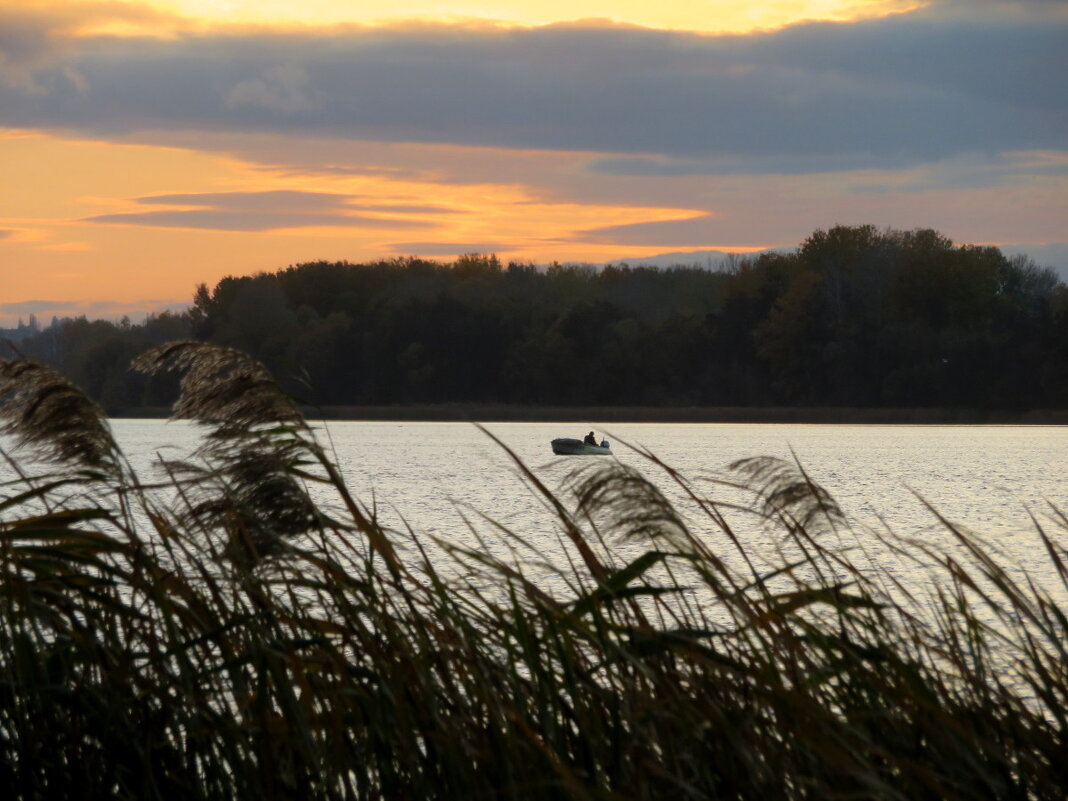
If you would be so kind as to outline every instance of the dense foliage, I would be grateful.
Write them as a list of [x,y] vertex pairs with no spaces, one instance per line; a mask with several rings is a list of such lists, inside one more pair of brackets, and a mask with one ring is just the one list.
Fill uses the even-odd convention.
[[[633,466],[600,459],[555,493],[516,460],[516,470],[545,501],[545,526],[560,536],[556,594],[536,578],[552,554],[497,558],[502,549],[439,547],[418,532],[387,531],[348,490],[323,447],[262,366],[241,353],[192,341],[158,347],[136,360],[140,371],[182,374],[176,414],[204,424],[205,443],[191,459],[167,463],[167,481],[143,485],[124,460],[98,407],[49,367],[26,360],[0,361],[0,420],[4,432],[43,461],[12,461],[0,488],[0,786],[15,799],[445,798],[588,799],[1057,799],[1067,788],[1068,628],[1065,516],[1055,508],[1036,513],[1034,543],[1049,555],[1053,589],[1003,569],[975,539],[942,519],[948,550],[858,530],[798,466],[769,459],[745,460],[717,480],[696,485],[645,454],[644,465],[689,502],[681,508]],[[877,545],[914,564],[915,582],[865,552]],[[484,523],[487,537],[524,553],[525,535]],[[777,548],[764,561],[746,535],[755,528],[773,533]],[[332,500],[313,504],[310,485]]]
[[365,264],[312,262],[268,274],[225,278],[212,289],[198,287],[190,313],[153,318],[142,327],[80,321],[22,340],[24,353],[57,365],[112,410],[160,403],[166,391],[126,371],[126,361],[142,348],[182,334],[244,350],[265,362],[293,394],[317,405],[460,402],[570,405],[958,407],[1001,409],[1064,408],[1068,401],[1068,290],[1053,273],[1020,256],[1010,260],[994,247],[957,246],[933,230],[897,231],[859,225],[814,232],[795,252],[734,259],[715,271],[696,267],[656,268],[501,265],[495,257],[471,255],[446,264],[411,259]]

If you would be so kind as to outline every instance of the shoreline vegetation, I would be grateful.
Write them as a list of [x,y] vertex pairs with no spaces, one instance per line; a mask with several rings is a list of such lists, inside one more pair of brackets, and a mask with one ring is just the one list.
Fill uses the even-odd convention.
[[137,371],[180,376],[173,417],[204,424],[207,436],[195,452],[164,461],[163,479],[134,475],[99,405],[40,361],[0,359],[0,429],[14,444],[0,488],[0,784],[12,799],[380,799],[814,799],[890,801],[1063,800],[1068,781],[1068,547],[1068,516],[1055,505],[1033,510],[1035,554],[1047,554],[1049,586],[1001,561],[997,548],[932,511],[932,527],[916,539],[859,527],[797,463],[755,455],[698,480],[680,475],[650,453],[636,450],[642,470],[610,458],[585,461],[551,488],[487,429],[546,512],[538,534],[555,533],[553,554],[531,547],[530,534],[473,514],[464,521],[477,546],[381,524],[373,501],[354,497],[312,426],[259,362],[233,349],[188,340],[155,347],[134,360]]
[[55,319],[45,327],[36,320],[5,333],[20,355],[52,365],[110,413],[164,406],[177,393],[173,376],[145,376],[128,369],[134,356],[164,342],[191,339],[242,350],[265,365],[287,393],[332,418],[385,419],[573,420],[702,422],[1059,423],[1065,419],[1056,410],[1068,410],[1068,288],[1054,271],[988,246],[956,245],[934,230],[896,231],[863,224],[815,231],[794,252],[771,252],[728,259],[718,266],[680,265],[669,268],[609,265],[503,263],[493,254],[466,254],[446,263],[405,257],[365,263],[310,262],[198,286],[188,310],[150,316],[142,323]]
[[[402,405],[356,405],[316,407],[300,407],[308,420],[436,422],[493,422],[630,423],[691,423],[758,424],[931,425],[1068,425],[1068,409],[996,410],[964,408],[851,408],[829,407],[761,407],[541,406],[498,404],[406,404]],[[168,418],[171,414],[171,407],[154,406],[125,409],[111,414],[113,418]]]

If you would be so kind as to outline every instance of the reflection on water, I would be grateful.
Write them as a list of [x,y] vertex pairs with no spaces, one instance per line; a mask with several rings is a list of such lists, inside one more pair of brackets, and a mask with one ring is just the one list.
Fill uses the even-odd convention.
[[[989,537],[1030,572],[1048,572],[1048,560],[1035,534],[1029,511],[1044,514],[1049,502],[1068,508],[1068,429],[1055,427],[839,426],[817,425],[615,424],[596,433],[607,436],[619,461],[637,467],[682,505],[682,495],[663,472],[626,446],[647,449],[718,501],[732,499],[725,489],[705,480],[735,460],[758,455],[797,458],[814,480],[827,488],[851,517],[866,526],[921,538],[946,536],[925,501],[952,521]],[[403,526],[459,544],[477,543],[464,517],[481,532],[492,530],[480,514],[516,531],[549,556],[559,548],[552,516],[537,495],[524,485],[509,455],[475,426],[459,423],[329,422],[322,432],[352,490],[391,527]],[[549,440],[558,436],[580,437],[592,427],[585,422],[573,424],[513,423],[492,424],[487,427],[550,488],[557,489],[571,470],[607,457],[554,457]],[[195,448],[199,434],[195,425],[150,420],[114,420],[115,434],[142,481],[159,477],[151,467],[158,454],[175,459]],[[754,551],[776,547],[752,531]],[[641,551],[640,544],[616,543],[623,556]]]
[[[898,533],[918,532],[935,521],[920,497],[951,519],[992,535],[1005,535],[1030,526],[1026,508],[1068,502],[1068,429],[1041,427],[936,427],[783,425],[622,425],[607,430],[617,458],[657,479],[657,470],[623,444],[644,448],[692,479],[716,472],[738,459],[759,455],[795,456],[816,481],[824,485],[851,514],[874,524],[880,514]],[[494,515],[521,520],[521,514],[541,507],[522,503],[525,493],[505,452],[475,427],[464,424],[416,423],[333,423],[327,425],[344,473],[364,498],[371,492],[404,513],[411,522],[441,530],[449,526],[444,506],[450,499]],[[597,457],[554,457],[548,443],[557,434],[572,434],[583,425],[507,423],[487,427],[553,487],[574,466],[588,464]]]

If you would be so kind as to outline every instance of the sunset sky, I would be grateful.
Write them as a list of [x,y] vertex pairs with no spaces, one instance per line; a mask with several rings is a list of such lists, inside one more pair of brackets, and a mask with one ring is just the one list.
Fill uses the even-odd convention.
[[0,326],[35,315],[133,316],[188,304],[196,284],[318,259],[358,261],[408,255],[447,259],[464,252],[496,252],[503,260],[604,262],[677,252],[793,247],[815,229],[840,224],[935,228],[959,243],[995,244],[1068,274],[1068,7],[1062,0],[770,0],[766,2],[613,0],[362,2],[335,0],[156,0],[150,2],[0,0]]

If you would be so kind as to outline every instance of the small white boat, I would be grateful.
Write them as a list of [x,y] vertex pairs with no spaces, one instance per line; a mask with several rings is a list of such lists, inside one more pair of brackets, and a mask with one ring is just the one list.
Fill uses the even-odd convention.
[[607,440],[603,440],[600,445],[586,443],[582,440],[571,438],[558,438],[551,441],[553,453],[560,455],[611,455],[610,447]]

